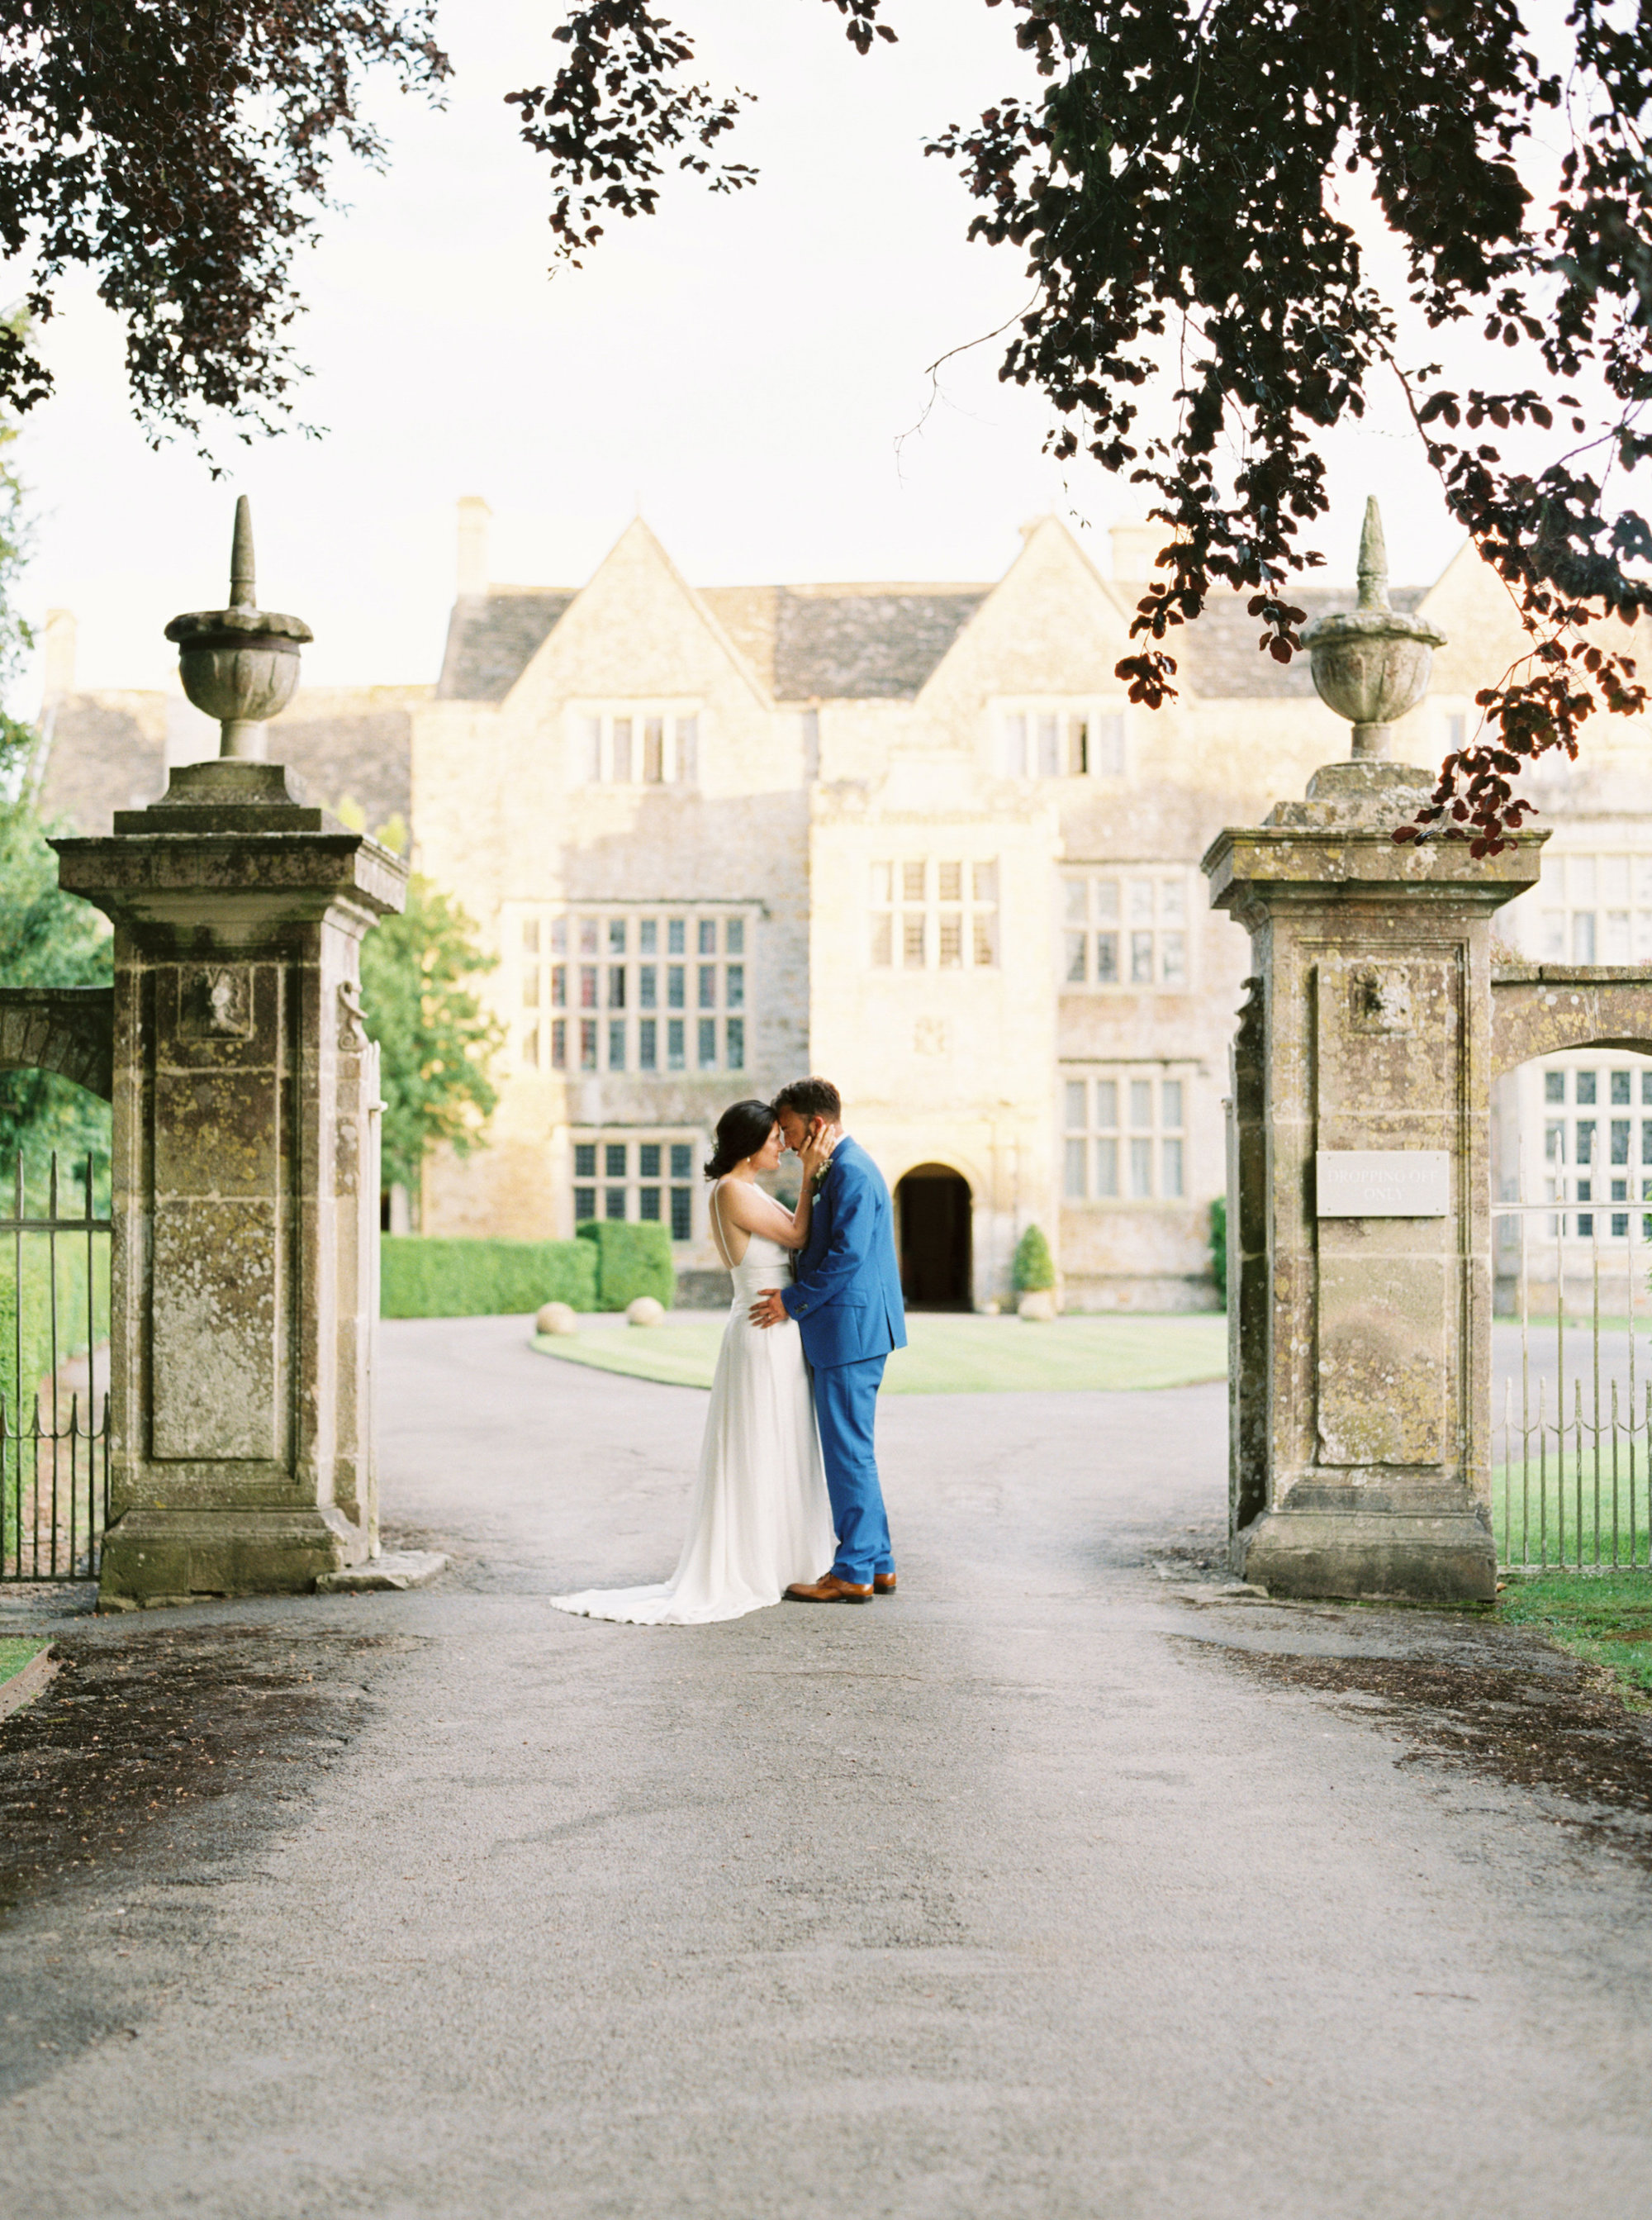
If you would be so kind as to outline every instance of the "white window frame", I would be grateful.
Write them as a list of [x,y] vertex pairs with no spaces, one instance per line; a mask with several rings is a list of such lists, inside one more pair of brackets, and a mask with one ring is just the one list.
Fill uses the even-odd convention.
[[1123,695],[1115,698],[1079,699],[1060,696],[1008,697],[991,704],[994,767],[1001,776],[1025,780],[1094,779],[1114,784],[1128,777],[1131,758],[1131,719]]
[[1190,1128],[1198,1068],[1187,1063],[1157,1060],[1063,1063],[1057,1072],[1063,1208],[1143,1209],[1184,1205],[1194,1188]]
[[[681,1126],[598,1126],[572,1127],[569,1156],[570,1217],[575,1225],[595,1219],[611,1222],[664,1224],[676,1245],[683,1246],[699,1238],[703,1228],[702,1209],[698,1199],[702,1164],[709,1145],[704,1130]],[[658,1171],[645,1173],[643,1151],[655,1148],[660,1151]],[[623,1151],[623,1168],[616,1172],[609,1169],[611,1151]],[[582,1151],[594,1150],[594,1168],[589,1174],[582,1169]],[[610,1197],[618,1194],[623,1198],[623,1212],[610,1211]],[[642,1214],[650,1195],[658,1214],[650,1219]],[[686,1211],[686,1232],[676,1232],[682,1211]],[[588,1214],[579,1206],[587,1196],[594,1205]],[[686,1171],[672,1170],[674,1150],[678,1165],[686,1163]]]
[[1637,840],[1626,830],[1588,843],[1562,832],[1545,851],[1542,877],[1535,888],[1506,907],[1502,931],[1526,960],[1555,965],[1652,963],[1652,840]]
[[[1628,1245],[1630,1216],[1638,1206],[1644,1213],[1636,1240],[1652,1239],[1652,1058],[1596,1045],[1535,1061],[1520,1070],[1520,1081],[1530,1088],[1521,1107],[1534,1114],[1521,1120],[1522,1175],[1517,1187],[1528,1202],[1553,1202],[1564,1207],[1531,1222],[1539,1240],[1563,1238],[1568,1245]],[[1532,1257],[1532,1269],[1542,1269],[1541,1250]]]
[[1062,994],[1190,993],[1195,990],[1195,937],[1192,930],[1197,897],[1194,870],[1183,862],[1069,863],[1060,870],[1060,915],[1057,939],[1059,988]]
[[867,967],[871,970],[950,972],[998,970],[1001,964],[1000,923],[1002,889],[1002,859],[998,856],[973,856],[955,851],[950,854],[886,855],[871,858],[868,867]]
[[[651,701],[570,703],[565,712],[565,739],[568,784],[574,787],[614,787],[687,790],[698,785],[704,714],[697,702]],[[656,763],[649,727],[658,725],[658,776],[648,776]]]
[[647,1082],[711,1074],[744,1075],[756,1062],[755,977],[761,904],[750,902],[507,904],[502,915],[508,988],[511,995],[511,1058],[517,1075],[562,1082],[604,1073]]

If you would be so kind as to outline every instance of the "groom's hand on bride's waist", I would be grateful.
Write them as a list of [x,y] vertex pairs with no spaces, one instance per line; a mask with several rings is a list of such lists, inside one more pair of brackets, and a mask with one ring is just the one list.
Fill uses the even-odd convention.
[[749,1317],[754,1326],[764,1328],[788,1323],[788,1317],[780,1290],[766,1290],[750,1308]]

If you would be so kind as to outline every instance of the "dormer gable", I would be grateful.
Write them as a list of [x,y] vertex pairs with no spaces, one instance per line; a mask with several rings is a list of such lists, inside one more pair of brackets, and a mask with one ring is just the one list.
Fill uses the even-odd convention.
[[1117,588],[1101,577],[1071,533],[1057,518],[1049,515],[1024,528],[1022,548],[1001,581],[988,592],[941,660],[920,695],[920,705],[939,713],[953,703],[1025,694],[1108,695],[1122,691],[1113,670],[1130,648],[1126,607]]
[[761,708],[770,706],[767,690],[714,612],[682,575],[651,529],[639,515],[627,526],[583,587],[571,593],[489,585],[484,596],[461,598],[455,612],[442,690],[451,697],[492,700],[514,711],[554,699],[707,694],[733,684]]

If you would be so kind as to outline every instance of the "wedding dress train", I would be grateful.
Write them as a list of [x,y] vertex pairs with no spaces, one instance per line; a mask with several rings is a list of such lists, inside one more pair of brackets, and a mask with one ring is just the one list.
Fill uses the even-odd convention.
[[835,1541],[807,1369],[795,1323],[757,1329],[750,1323],[748,1309],[764,1290],[788,1285],[793,1277],[791,1254],[776,1242],[752,1233],[741,1262],[732,1267],[733,1300],[714,1373],[686,1540],[676,1570],[668,1582],[614,1591],[595,1590],[552,1598],[556,1607],[581,1615],[639,1624],[700,1624],[731,1618],[776,1603],[789,1583],[816,1580],[832,1560]]

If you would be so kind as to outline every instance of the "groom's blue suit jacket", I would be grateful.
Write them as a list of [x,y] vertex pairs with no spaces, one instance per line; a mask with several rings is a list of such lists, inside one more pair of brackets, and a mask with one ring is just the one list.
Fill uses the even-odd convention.
[[799,1325],[806,1357],[814,1368],[832,1367],[882,1356],[907,1344],[904,1312],[893,1236],[893,1213],[888,1190],[875,1163],[860,1145],[846,1136],[838,1142],[814,1206],[809,1234],[792,1285],[782,1292],[784,1306]]

